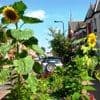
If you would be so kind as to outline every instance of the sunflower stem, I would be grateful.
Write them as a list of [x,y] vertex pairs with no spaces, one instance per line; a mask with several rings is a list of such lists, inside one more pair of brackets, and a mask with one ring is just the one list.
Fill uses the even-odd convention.
[[18,29],[18,23],[15,23],[16,29]]
[[20,26],[21,29],[22,27],[25,23],[22,23]]

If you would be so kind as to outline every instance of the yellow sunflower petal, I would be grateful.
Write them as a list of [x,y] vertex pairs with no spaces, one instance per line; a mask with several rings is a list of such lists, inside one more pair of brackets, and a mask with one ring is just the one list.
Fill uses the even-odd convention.
[[87,38],[87,42],[90,47],[95,47],[96,43],[96,35],[94,33],[90,33]]

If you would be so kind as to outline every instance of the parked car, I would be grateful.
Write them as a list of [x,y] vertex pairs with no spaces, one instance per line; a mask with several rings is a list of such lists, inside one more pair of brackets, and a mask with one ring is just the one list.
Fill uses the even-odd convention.
[[55,67],[59,66],[60,67],[64,66],[63,65],[60,57],[46,57],[44,58],[43,59],[42,64],[44,72],[45,71],[50,72],[54,71]]

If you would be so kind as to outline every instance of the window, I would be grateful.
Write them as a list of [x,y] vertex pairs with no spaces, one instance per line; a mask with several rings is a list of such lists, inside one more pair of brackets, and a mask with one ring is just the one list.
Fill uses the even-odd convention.
[[96,18],[94,18],[93,25],[94,32],[97,32],[97,27]]

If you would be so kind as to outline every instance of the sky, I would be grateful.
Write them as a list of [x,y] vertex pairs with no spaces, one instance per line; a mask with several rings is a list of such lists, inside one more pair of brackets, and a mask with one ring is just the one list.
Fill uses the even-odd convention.
[[[67,36],[68,24],[69,19],[70,21],[70,15],[71,13],[71,17],[72,21],[80,21],[84,20],[85,17],[88,9],[90,5],[90,3],[94,3],[93,4],[97,1],[95,0],[23,0],[24,2],[27,6],[27,11],[26,9],[25,15],[33,17],[41,18],[39,19],[43,20],[43,23],[37,24],[25,25],[24,28],[31,28],[34,32],[35,36],[38,38],[39,44],[41,47],[45,47],[48,51],[50,46],[49,40],[50,42],[51,38],[48,34],[49,32],[48,28],[50,28],[51,27],[61,29],[59,30],[63,31],[62,24],[60,23],[54,23],[54,21],[63,21],[64,23],[65,36]],[[0,0],[0,6],[2,6],[6,5],[11,4],[15,1],[19,1],[17,0]]]

